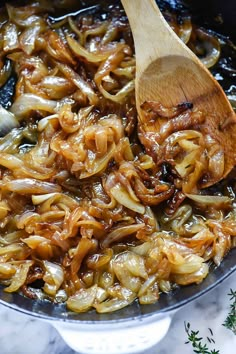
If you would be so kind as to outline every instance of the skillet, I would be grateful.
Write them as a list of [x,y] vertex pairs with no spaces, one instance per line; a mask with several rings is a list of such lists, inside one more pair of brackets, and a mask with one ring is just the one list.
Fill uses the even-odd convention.
[[[95,337],[95,333],[102,330],[106,333],[113,331],[121,331],[121,327],[137,329],[138,327],[152,323],[158,328],[158,323],[165,327],[165,331],[155,338],[155,342],[161,339],[168,329],[170,322],[166,320],[178,309],[201,296],[221,283],[236,270],[236,249],[233,249],[224,259],[219,267],[212,265],[208,276],[200,285],[191,285],[179,288],[166,295],[162,295],[156,304],[143,306],[135,302],[130,306],[116,312],[108,314],[99,314],[94,311],[87,313],[79,314],[68,312],[63,304],[54,304],[48,301],[34,300],[29,299],[17,293],[5,293],[0,285],[0,303],[10,308],[24,313],[40,319],[52,322],[56,328],[60,331],[65,340],[76,350],[81,349],[80,345],[69,339],[73,337],[69,333],[87,332]],[[233,39],[236,35],[236,26],[234,20],[236,16],[236,4],[234,0],[220,1],[200,1],[185,1],[192,8],[194,21],[198,22],[200,18],[208,27],[212,28],[225,35],[229,35]],[[112,350],[106,342],[100,349],[94,345],[94,348],[84,347],[83,351],[89,353],[104,353],[104,349],[112,353],[121,353],[136,352],[136,346],[127,349],[120,347],[119,351],[115,348],[116,344],[114,342]],[[14,84],[14,81],[9,80],[2,91],[0,89],[0,102],[8,106],[8,101],[11,97]],[[220,24],[212,19],[220,13],[225,22]],[[79,1],[86,7],[94,5],[95,1]],[[148,335],[146,338],[146,347],[152,344]],[[0,5],[5,4],[1,0]],[[143,347],[139,344],[139,350]],[[205,10],[208,5],[208,11]]]

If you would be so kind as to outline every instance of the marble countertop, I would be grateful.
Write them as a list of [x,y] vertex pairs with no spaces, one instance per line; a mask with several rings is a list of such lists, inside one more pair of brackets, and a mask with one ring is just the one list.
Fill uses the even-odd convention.
[[[205,337],[210,335],[209,328],[212,329],[215,341],[214,348],[219,350],[220,354],[231,354],[235,353],[236,343],[236,335],[221,325],[224,321],[229,310],[229,296],[226,296],[231,288],[236,289],[236,272],[220,285],[200,298],[185,306],[175,314],[168,335],[156,346],[142,354],[193,354],[192,346],[184,344],[187,338],[184,328],[184,321],[191,323],[191,328],[195,330],[199,329],[201,336]],[[0,305],[0,354],[76,354],[73,350],[69,348],[61,338],[55,329],[49,324],[12,310]]]

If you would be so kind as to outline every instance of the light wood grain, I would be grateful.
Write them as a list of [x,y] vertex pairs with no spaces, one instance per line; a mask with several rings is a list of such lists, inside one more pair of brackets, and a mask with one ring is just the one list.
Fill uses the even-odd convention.
[[[183,102],[189,102],[193,103],[194,107],[209,114],[209,116],[201,128],[201,130],[209,133],[223,146],[225,154],[225,166],[224,177],[231,171],[236,162],[236,116],[222,88],[201,62],[177,36],[164,19],[154,0],[121,0],[129,20],[134,39],[136,56],[136,102],[139,119],[139,124],[145,124],[143,115],[140,107],[143,102],[148,101],[157,101],[168,107],[172,107]],[[146,124],[146,130],[155,131],[155,123],[151,126]],[[210,185],[217,181],[211,181]]]

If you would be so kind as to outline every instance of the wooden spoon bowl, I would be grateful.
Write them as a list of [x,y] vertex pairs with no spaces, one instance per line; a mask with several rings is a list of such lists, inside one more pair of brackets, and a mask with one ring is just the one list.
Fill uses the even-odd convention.
[[193,52],[184,44],[170,27],[163,17],[154,0],[121,0],[129,20],[134,39],[136,56],[136,103],[141,129],[147,133],[154,133],[160,128],[160,121],[148,121],[141,108],[142,104],[147,101],[154,101],[159,102],[164,106],[170,108],[186,102],[192,103],[194,109],[204,112],[206,117],[205,120],[198,129],[204,134],[210,134],[218,143],[223,148],[224,154],[224,169],[223,174],[219,177],[211,178],[205,183],[204,187],[214,184],[220,179],[224,178],[232,169],[235,165],[236,159],[236,116],[222,88]]

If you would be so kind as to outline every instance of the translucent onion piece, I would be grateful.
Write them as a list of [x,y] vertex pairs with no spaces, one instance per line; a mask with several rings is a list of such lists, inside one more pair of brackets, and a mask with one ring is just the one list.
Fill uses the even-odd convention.
[[14,114],[10,112],[5,109],[0,105],[0,136],[4,136],[8,133],[14,128],[15,128],[19,126],[19,123]]
[[43,289],[46,293],[52,296],[55,296],[57,292],[64,280],[64,272],[61,266],[58,265],[58,264],[47,261],[43,261],[44,266],[46,271],[44,276],[43,279],[45,282]]
[[3,279],[8,279],[12,277],[16,272],[17,267],[13,265],[9,262],[7,263],[0,263],[0,277],[1,281]]
[[120,104],[124,103],[124,102],[127,98],[128,95],[133,92],[135,87],[134,80],[132,80],[129,82],[121,89],[115,94],[111,94],[103,88],[102,84],[98,85],[99,89],[105,98]]
[[[109,22],[107,21],[103,21],[102,23],[98,23],[96,27],[94,27],[87,29],[84,33],[84,41],[86,41],[91,35],[91,37],[95,37],[99,36],[99,37],[103,36],[106,32],[108,28],[109,24]],[[105,44],[104,43],[102,38],[101,44]]]
[[192,31],[192,24],[190,18],[184,18],[182,22],[178,27],[178,35],[182,41],[183,41],[186,45],[190,39]]
[[48,116],[40,120],[38,124],[38,131],[41,132],[47,127],[48,123],[50,123],[54,125],[56,125],[57,124],[59,115],[58,114],[55,114]]
[[10,210],[10,209],[7,203],[3,201],[0,201],[0,220],[4,219],[7,215]]
[[[1,138],[0,139],[0,151],[12,154],[14,154],[18,152],[18,147],[20,143],[24,137],[24,130],[16,128],[17,129],[12,129],[8,134]],[[26,131],[28,130],[27,128]]]
[[144,258],[141,256],[137,254],[127,251],[119,255],[114,257],[114,263],[113,265],[118,263],[120,264],[122,263],[123,265],[132,275],[143,278],[143,279],[147,279],[148,276],[145,267]]
[[90,169],[87,166],[88,171],[82,171],[80,175],[80,179],[82,179],[87,178],[100,173],[104,171],[106,168],[108,164],[113,157],[116,150],[116,145],[113,143],[110,148],[108,152],[103,157],[99,158],[96,159]]
[[141,224],[137,224],[120,227],[116,229],[109,233],[103,241],[102,240],[101,247],[104,248],[108,248],[111,243],[116,242],[121,240],[125,237],[133,234],[145,227],[145,224],[143,223],[139,223]]
[[102,288],[98,287],[97,286],[96,299],[96,304],[97,302],[100,303],[106,300],[108,296],[108,295],[107,291]]
[[21,239],[29,235],[24,231],[26,230],[19,230],[17,231],[11,232],[3,236],[0,236],[0,244],[4,245],[8,245],[19,242]]
[[54,31],[49,31],[45,33],[44,39],[43,46],[50,56],[61,62],[70,64],[75,65],[76,63],[72,56],[71,52],[68,47],[65,41],[64,32],[60,29],[58,32]]
[[17,157],[10,154],[5,153],[1,153],[0,156],[0,165],[1,165],[9,169],[12,169],[21,168],[22,164],[22,160],[18,158]]
[[120,254],[115,257],[112,263],[112,267],[114,271],[116,276],[121,284],[122,285],[133,292],[138,292],[141,286],[141,278],[147,279],[147,275],[146,270],[144,265],[144,261],[142,257],[136,254],[127,251]]
[[94,304],[93,308],[94,307],[95,307],[97,312],[100,313],[107,313],[116,311],[121,309],[127,306],[132,303],[134,299],[130,298],[132,299],[127,300],[123,300],[115,299],[108,300],[99,304]]
[[0,69],[0,88],[6,83],[10,76],[12,72],[12,66],[11,61],[7,59],[5,62],[4,66]]
[[54,100],[62,99],[66,96],[71,93],[75,90],[75,85],[68,80],[64,78],[57,76],[46,76],[41,80],[40,85],[40,87],[46,92],[49,98]]
[[139,300],[140,304],[144,304],[143,305],[156,303],[159,298],[159,294],[158,289],[148,289],[146,293],[138,298],[140,299]]
[[18,30],[15,24],[11,23],[7,23],[4,28],[3,41],[3,49],[5,52],[12,51],[16,49],[18,49],[19,45],[18,36]]
[[114,286],[113,286],[108,289],[107,290],[110,296],[114,298],[117,298],[123,300],[128,300],[135,297],[135,294],[130,290],[124,287],[119,284],[114,284]]
[[36,202],[36,205],[41,204],[40,207],[41,212],[43,213],[47,212],[51,210],[52,206],[58,204],[62,206],[62,209],[64,209],[72,211],[77,208],[79,206],[78,202],[69,196],[61,193],[48,193],[50,194],[45,194],[45,198],[43,198],[43,195],[40,195],[38,200],[36,195],[31,197],[34,198],[34,202]]
[[10,110],[14,115],[20,119],[24,118],[26,115],[32,111],[36,110],[40,110],[45,111],[51,113],[55,113],[58,104],[56,101],[45,99],[39,96],[32,94],[23,94],[17,98],[14,102],[10,109]]
[[67,36],[67,41],[73,53],[80,57],[86,58],[85,59],[89,62],[95,63],[99,63],[102,61],[106,60],[109,55],[110,55],[111,51],[110,51],[107,53],[95,53],[97,52],[92,53],[88,51],[77,41],[71,37],[69,36]]
[[3,247],[0,247],[0,256],[4,255],[7,254],[5,255],[10,255],[11,258],[12,254],[16,255],[15,256],[19,253],[20,255],[21,251],[27,246],[24,247],[22,244],[18,243],[14,243]]
[[225,196],[218,196],[200,195],[190,194],[186,193],[185,195],[190,199],[198,203],[206,205],[213,205],[216,207],[221,207],[225,205],[230,205],[232,202],[230,198]]
[[[24,176],[35,178],[40,180],[44,180],[50,178],[54,174],[53,170],[49,171],[47,171],[45,167],[43,172],[38,172],[29,168],[25,167],[25,165],[23,164],[21,159],[13,155],[6,153],[2,152],[1,154],[0,152],[0,165],[1,165],[8,168],[9,169],[14,171],[14,175],[17,176],[22,177],[26,177]],[[21,183],[16,181],[18,180],[13,180],[12,182],[16,182],[16,185]],[[0,185],[4,185],[3,184],[0,180]],[[58,189],[58,187],[56,191],[60,191]],[[55,191],[53,188],[52,192]]]
[[165,144],[168,146],[165,148],[169,149],[173,149],[173,147],[177,144],[181,142],[181,140],[199,139],[202,138],[202,134],[200,132],[193,130],[182,130],[184,131],[179,131],[172,134],[166,139]]
[[[95,239],[91,239],[84,237],[82,237],[79,242],[77,247],[74,249],[71,248],[69,252],[70,257],[73,258],[71,262],[71,273],[76,274],[79,270],[81,266],[83,260],[91,251],[91,253],[97,250],[97,242]],[[90,221],[85,220],[84,223],[86,227],[87,224],[88,226]],[[80,222],[83,223],[83,221]]]
[[203,264],[204,260],[203,258],[193,254],[184,258],[184,260],[183,264],[172,264],[171,267],[171,272],[177,274],[186,274],[193,273],[197,271],[202,268],[202,262]]
[[119,184],[115,185],[110,191],[110,192],[117,202],[134,211],[135,212],[142,214],[146,213],[145,212],[145,207],[141,204],[137,202],[132,199],[127,191],[124,187]]
[[189,175],[189,173],[193,171],[194,167],[194,161],[199,157],[199,153],[198,149],[196,149],[194,150],[185,156],[181,162],[176,164],[175,167],[179,175],[183,178]]
[[171,218],[170,217],[172,230],[176,232],[177,234],[181,234],[182,229],[184,224],[187,223],[191,216],[193,211],[192,212],[192,208],[190,205],[186,204],[179,207],[172,217]]
[[145,242],[139,245],[134,247],[130,247],[130,250],[135,253],[141,256],[145,256],[147,255],[149,250],[150,250],[152,245],[151,242]]
[[140,167],[145,170],[150,169],[152,169],[155,165],[155,164],[152,157],[148,155],[145,155],[140,157]]
[[97,86],[104,97],[115,102],[120,104],[122,103],[126,100],[130,93],[134,91],[134,80],[132,80],[125,84],[117,93],[113,94],[108,92],[103,86],[103,80],[109,76],[111,72],[117,68],[124,58],[124,52],[125,46],[122,46],[119,48],[113,53],[103,62],[101,64],[98,69],[97,73],[95,75],[94,79]]
[[138,297],[143,296],[147,291],[155,282],[157,277],[156,275],[153,275],[149,277],[142,285],[138,293]]
[[38,205],[45,202],[46,201],[51,198],[58,195],[58,193],[48,193],[50,194],[38,195],[32,195],[32,201],[34,205]]
[[157,281],[154,281],[154,277],[157,276],[158,276],[158,271],[157,274],[153,276],[150,276],[142,286],[140,290],[141,290],[141,294],[139,290],[139,300],[140,304],[150,304],[154,303],[158,300],[160,295],[159,288]]
[[99,283],[98,281],[99,286],[100,286],[105,289],[107,290],[113,285],[114,281],[114,274],[106,271],[104,271],[99,278]]
[[133,79],[135,75],[135,66],[129,66],[131,67],[122,68],[118,68],[112,71],[115,75],[119,76],[123,76],[128,78],[129,79]]
[[176,283],[180,285],[188,285],[194,283],[201,283],[208,274],[209,272],[209,267],[206,263],[202,263],[200,269],[193,273],[187,274],[173,274],[172,276],[172,280]]
[[85,312],[89,310],[93,305],[96,298],[97,292],[97,285],[95,285],[87,289],[81,289],[77,291],[74,295],[70,296],[66,303],[68,309],[69,309],[75,312]]
[[32,249],[36,249],[38,246],[39,245],[43,242],[50,243],[50,240],[45,238],[45,237],[34,235],[31,236],[27,238],[24,238],[22,241],[27,244],[27,246],[31,248]]
[[[26,231],[30,231],[27,233],[32,233],[34,229],[34,223],[39,222],[40,218],[39,214],[33,212],[27,211],[26,212],[19,216],[18,220],[17,221],[17,225],[18,229],[24,229],[24,227]],[[26,227],[29,225],[29,228]],[[29,224],[33,224],[32,226]]]
[[33,179],[24,178],[26,179],[18,179],[4,183],[2,184],[2,188],[6,189],[7,190],[21,194],[46,194],[50,193],[59,192],[61,191],[61,187],[58,185],[51,183],[42,181],[38,181]]
[[167,293],[171,291],[171,285],[170,281],[164,280],[160,280],[159,283],[159,287],[162,292]]
[[111,249],[105,249],[104,253],[103,254],[101,253],[96,254],[96,253],[92,255],[87,258],[86,263],[89,269],[97,270],[98,269],[103,267],[109,263],[112,257],[113,253]]
[[59,289],[55,296],[55,302],[58,303],[65,303],[67,301],[68,297],[68,296],[65,290],[60,289],[60,291]]
[[215,252],[213,259],[214,261],[217,266],[220,265],[221,262],[226,253],[230,250],[231,246],[231,238],[227,231],[225,233],[223,232],[222,231],[220,227],[216,227],[216,231],[218,238],[214,246],[214,254]]
[[[200,55],[200,58],[203,64],[208,68],[209,68],[215,65],[219,58],[221,50],[220,45],[218,38],[204,31],[203,29],[198,28],[196,29],[195,30],[195,34],[200,42],[200,45],[198,41],[197,45],[193,42],[190,41],[189,45],[190,49],[194,51],[196,55]],[[199,52],[199,48],[201,48],[201,46],[205,52],[206,50],[206,54],[204,55],[203,56],[201,52]]]
[[19,266],[18,266],[16,271],[11,280],[11,282],[10,286],[7,287],[3,290],[6,292],[14,292],[18,290],[19,290],[20,287],[24,285],[25,281],[26,281],[27,275],[31,266],[32,266],[34,262],[32,261],[27,260]]
[[19,39],[21,48],[26,54],[30,55],[33,51],[35,48],[35,43],[38,36],[41,31],[41,26],[39,25],[34,25],[34,26],[27,28],[21,35]]
[[57,66],[60,70],[66,77],[68,79],[72,81],[88,98],[91,105],[95,105],[98,101],[98,98],[96,94],[91,87],[83,78],[67,65],[58,62],[57,65]]
[[38,16],[34,15],[37,11],[37,7],[31,6],[19,8],[13,6],[9,4],[6,4],[6,8],[8,13],[9,19],[14,23],[22,27],[28,27],[35,23],[41,22],[42,18]]
[[[48,75],[48,68],[46,64],[41,58],[33,56],[24,55],[24,54],[20,52],[16,52],[9,55],[8,56],[14,63],[17,70],[17,74],[25,77],[26,81],[25,83],[28,88],[29,91],[33,90],[33,85],[40,83],[40,82],[44,77]],[[26,71],[24,71],[25,66],[28,70]],[[19,94],[21,95],[23,92],[20,91]],[[21,82],[22,80],[22,76],[20,80]],[[36,95],[38,95],[38,92],[36,92]],[[19,66],[16,64],[20,64]],[[28,71],[30,69],[30,72]],[[39,90],[34,90],[37,91]]]
[[211,150],[210,150],[208,154],[209,158],[209,171],[215,180],[220,180],[220,179],[223,175],[225,167],[225,156],[223,148],[219,147],[212,155]]
[[83,44],[84,40],[84,37],[82,33],[78,28],[74,22],[71,17],[68,17],[68,22],[72,31],[76,33],[79,38],[80,43]]

